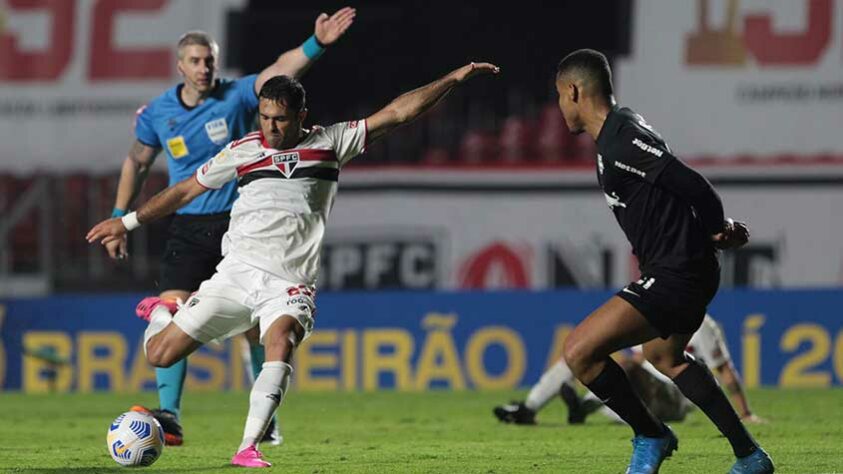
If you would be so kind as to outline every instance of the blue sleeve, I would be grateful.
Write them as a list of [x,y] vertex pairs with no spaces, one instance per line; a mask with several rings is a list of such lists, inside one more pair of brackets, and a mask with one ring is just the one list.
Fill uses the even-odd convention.
[[246,107],[252,109],[258,109],[258,97],[255,91],[255,85],[257,77],[257,74],[244,76],[244,77],[235,81],[235,86],[241,99],[242,104]]
[[143,106],[139,111],[136,117],[135,126],[135,133],[137,140],[144,144],[151,147],[162,148],[160,141],[154,127],[155,120],[149,107]]

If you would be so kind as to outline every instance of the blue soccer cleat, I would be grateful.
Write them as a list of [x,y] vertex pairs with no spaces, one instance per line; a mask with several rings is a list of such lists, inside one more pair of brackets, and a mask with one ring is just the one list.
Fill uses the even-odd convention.
[[774,472],[774,466],[771,457],[760,447],[751,454],[745,457],[739,458],[737,460],[729,472],[729,474],[768,474]]
[[673,451],[678,449],[678,439],[670,428],[666,426],[667,432],[661,437],[655,438],[640,436],[635,436],[632,441],[633,447],[633,452],[630,464],[627,469],[626,474],[654,474],[658,473],[661,463],[668,457],[670,457]]

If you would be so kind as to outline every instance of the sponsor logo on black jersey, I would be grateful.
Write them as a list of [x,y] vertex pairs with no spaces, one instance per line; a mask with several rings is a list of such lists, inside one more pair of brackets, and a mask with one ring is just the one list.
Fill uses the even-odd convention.
[[658,157],[662,157],[663,151],[657,148],[645,143],[636,137],[631,143],[644,151],[652,154]]

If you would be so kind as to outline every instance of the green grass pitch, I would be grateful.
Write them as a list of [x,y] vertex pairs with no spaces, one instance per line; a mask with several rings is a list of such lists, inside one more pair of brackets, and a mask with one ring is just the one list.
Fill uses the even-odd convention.
[[[500,424],[491,414],[492,406],[525,396],[523,392],[441,392],[417,393],[332,393],[292,392],[279,410],[285,442],[281,447],[264,447],[265,457],[275,465],[269,470],[290,473],[533,473],[544,472],[589,474],[623,472],[629,457],[631,432],[625,427],[614,425],[596,413],[583,426],[566,426],[564,405],[557,401],[539,415],[539,426],[527,427]],[[0,394],[0,472],[77,473],[127,471],[112,461],[104,444],[109,421],[135,403],[155,404],[155,394],[96,394],[60,395]],[[748,395],[756,411],[770,422],[750,429],[772,455],[780,473],[843,473],[843,389],[829,390],[754,390]],[[186,393],[184,404],[185,446],[166,448],[160,460],[142,472],[234,472],[228,462],[239,442],[248,402],[248,393]],[[672,424],[680,440],[679,451],[662,466],[661,473],[726,473],[733,460],[729,446],[703,415],[695,411],[684,422]]]

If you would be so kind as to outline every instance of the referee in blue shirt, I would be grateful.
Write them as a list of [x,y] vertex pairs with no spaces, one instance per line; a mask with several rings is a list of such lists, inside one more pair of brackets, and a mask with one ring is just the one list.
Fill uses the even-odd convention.
[[[219,54],[218,44],[206,32],[194,31],[183,34],[177,45],[177,68],[184,81],[166,91],[138,111],[135,128],[135,138],[122,168],[112,217],[123,216],[137,197],[153,163],[162,150],[166,153],[170,186],[194,174],[199,166],[215,155],[228,143],[251,131],[258,105],[257,92],[269,78],[280,75],[300,77],[324,51],[327,46],[337,41],[354,21],[356,10],[347,6],[330,16],[323,13],[315,20],[315,33],[300,46],[286,52],[257,75],[249,75],[236,80],[216,77]],[[236,183],[232,182],[221,189],[209,191],[178,211],[171,224],[162,263],[158,297],[146,298],[138,307],[139,316],[150,311],[156,304],[164,304],[175,314],[177,300],[186,301],[190,293],[213,274],[221,258],[221,240],[228,227],[230,210],[236,196]],[[181,396],[187,367],[185,359],[167,368],[156,369],[160,408],[151,411],[139,405],[132,409],[151,412],[163,425],[167,444],[180,445],[184,439],[179,421]],[[258,336],[250,331],[245,333],[250,343],[253,373],[256,377],[264,360],[263,349],[258,342]],[[126,238],[106,246],[111,259],[126,258]],[[270,425],[263,440],[280,443],[277,426]]]

